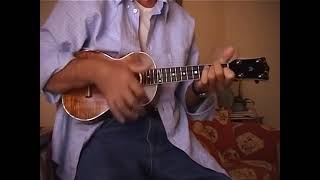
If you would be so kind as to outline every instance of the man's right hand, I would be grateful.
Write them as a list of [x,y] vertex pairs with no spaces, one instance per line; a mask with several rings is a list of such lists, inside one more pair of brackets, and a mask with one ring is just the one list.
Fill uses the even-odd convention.
[[76,58],[85,59],[89,59],[94,63],[96,63],[95,70],[92,81],[106,99],[111,111],[117,120],[123,123],[131,120],[135,120],[143,108],[142,104],[146,103],[148,100],[142,85],[141,85],[136,77],[136,74],[147,70],[151,67],[151,63],[135,56],[127,60],[122,61],[114,60],[108,60],[103,54],[99,53],[84,52],[80,52],[76,54]]

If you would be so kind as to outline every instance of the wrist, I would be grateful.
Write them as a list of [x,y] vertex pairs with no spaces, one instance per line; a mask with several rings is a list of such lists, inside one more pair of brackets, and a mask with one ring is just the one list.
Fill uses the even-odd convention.
[[191,85],[191,89],[194,95],[195,95],[201,99],[204,98],[206,98],[208,93],[205,91],[198,90],[195,85],[195,81],[193,81]]

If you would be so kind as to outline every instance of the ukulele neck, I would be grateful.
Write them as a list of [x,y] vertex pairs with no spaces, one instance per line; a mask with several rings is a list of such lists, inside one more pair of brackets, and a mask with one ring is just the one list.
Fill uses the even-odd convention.
[[[201,75],[202,75],[202,71],[205,65],[195,65],[193,66],[172,67],[164,68],[159,68],[151,69],[145,72],[140,74],[140,82],[144,85],[156,85],[166,83],[194,80],[200,79]],[[235,74],[235,79],[238,80],[246,79],[251,80],[260,81],[269,80],[269,67],[267,63],[265,57],[258,57],[256,58],[248,58],[236,59],[226,64],[222,64],[223,68],[229,67]],[[212,66],[211,64],[207,66]]]
[[[141,83],[144,85],[154,85],[166,83],[176,82],[201,79],[200,78],[205,65],[197,65],[193,66],[173,67],[167,68],[163,68],[151,69],[141,74]],[[229,65],[227,64],[223,64],[222,67],[226,67]],[[210,66],[212,65],[207,65]]]

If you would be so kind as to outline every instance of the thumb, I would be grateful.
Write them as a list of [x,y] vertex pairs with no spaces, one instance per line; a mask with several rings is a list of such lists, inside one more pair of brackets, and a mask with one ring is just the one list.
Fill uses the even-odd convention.
[[128,60],[128,66],[131,71],[138,73],[144,72],[151,68],[153,66],[153,62],[149,56],[145,54],[141,53],[137,53],[130,55],[130,58]]

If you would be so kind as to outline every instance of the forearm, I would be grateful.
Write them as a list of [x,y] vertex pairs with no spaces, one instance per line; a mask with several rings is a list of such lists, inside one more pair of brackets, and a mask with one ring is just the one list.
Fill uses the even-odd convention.
[[48,81],[44,89],[51,92],[56,93],[63,93],[71,89],[76,88],[80,88],[92,83],[93,83],[94,79],[96,75],[96,68],[98,67],[99,61],[100,60],[94,59],[73,59],[70,63],[65,66],[62,70],[54,74]]

